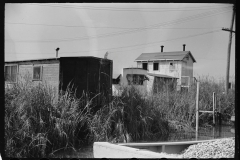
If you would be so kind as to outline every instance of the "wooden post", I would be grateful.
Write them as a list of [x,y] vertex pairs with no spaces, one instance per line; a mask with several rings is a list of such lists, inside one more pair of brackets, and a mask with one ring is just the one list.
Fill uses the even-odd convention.
[[221,114],[221,100],[220,102],[221,98],[219,98],[219,105],[218,109],[219,117],[219,136],[222,137],[222,127]]
[[213,138],[215,138],[215,127],[217,126],[214,126],[213,129]]
[[213,124],[215,127],[216,122],[215,124],[215,92],[213,92]]
[[217,94],[215,94],[215,109],[216,121],[216,125],[219,125],[219,118],[217,108]]
[[199,105],[198,107],[199,103],[199,82],[197,82],[197,86],[196,101],[196,140],[198,136],[198,132],[199,120]]

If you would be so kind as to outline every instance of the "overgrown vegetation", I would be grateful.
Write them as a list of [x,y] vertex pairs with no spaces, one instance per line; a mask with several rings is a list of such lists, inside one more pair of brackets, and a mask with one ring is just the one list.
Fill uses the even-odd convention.
[[[118,97],[114,97],[110,103],[103,104],[100,110],[93,114],[92,109],[94,107],[91,99],[85,94],[79,98],[75,97],[75,93],[73,88],[69,88],[56,97],[52,88],[46,84],[41,84],[34,85],[32,81],[27,80],[23,83],[19,83],[10,89],[5,88],[5,153],[7,157],[41,157],[54,156],[54,153],[60,150],[69,148],[73,149],[87,143],[95,141],[101,141],[118,142],[158,140],[165,139],[169,132],[178,131],[189,131],[194,130],[195,124],[195,108],[196,88],[195,84],[190,88],[189,92],[165,91],[155,94],[149,95],[140,93],[135,87],[124,88],[122,95]],[[216,92],[217,100],[221,106],[221,110],[224,120],[228,120],[233,113],[234,115],[235,96],[234,89],[230,90],[228,95],[222,93],[223,91],[222,84],[217,84],[213,79],[203,78],[200,81],[200,95],[199,110],[212,110],[212,92]],[[203,127],[212,123],[212,114],[204,114],[200,116],[200,126]]]

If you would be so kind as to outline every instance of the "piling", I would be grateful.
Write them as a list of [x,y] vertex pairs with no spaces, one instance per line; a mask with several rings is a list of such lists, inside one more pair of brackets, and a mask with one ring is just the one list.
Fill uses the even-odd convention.
[[215,118],[215,92],[213,92],[213,125],[215,126],[216,125]]
[[198,132],[199,118],[199,82],[197,82],[197,86],[196,101],[196,140],[198,137]]

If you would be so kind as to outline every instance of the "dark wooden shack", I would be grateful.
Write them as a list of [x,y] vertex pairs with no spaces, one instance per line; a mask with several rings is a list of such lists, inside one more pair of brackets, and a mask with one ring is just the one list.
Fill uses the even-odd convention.
[[93,101],[94,105],[96,105],[97,109],[95,110],[98,110],[102,103],[107,102],[109,102],[112,96],[112,67],[113,65],[112,60],[104,59],[93,57],[65,57],[61,59],[60,60],[60,86],[59,86],[61,90],[66,90],[67,87],[70,83],[70,88],[73,84],[73,88],[77,87],[77,97],[81,97],[83,93],[88,94],[89,98],[91,98],[95,97]]

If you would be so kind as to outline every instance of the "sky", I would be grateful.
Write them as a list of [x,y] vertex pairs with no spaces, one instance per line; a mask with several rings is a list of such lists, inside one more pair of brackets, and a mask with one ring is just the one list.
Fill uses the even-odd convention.
[[[164,52],[183,51],[183,44],[186,44],[186,51],[191,51],[196,61],[193,68],[194,76],[209,76],[218,79],[225,79],[227,63],[227,55],[229,39],[229,32],[221,30],[224,28],[230,28],[231,24],[233,9],[233,4],[213,3],[154,3],[51,3],[5,3],[5,27],[4,31],[5,39],[5,61],[12,61],[34,59],[56,58],[56,48],[60,48],[58,53],[58,57],[92,56],[103,58],[106,52],[108,52],[108,59],[113,60],[113,76],[116,77],[120,74],[123,68],[132,67],[136,67],[137,63],[134,60],[142,53],[160,52],[162,44]],[[235,35],[233,34],[231,49],[230,68],[230,78],[234,80],[235,72]],[[235,18],[233,29],[235,32]]]

